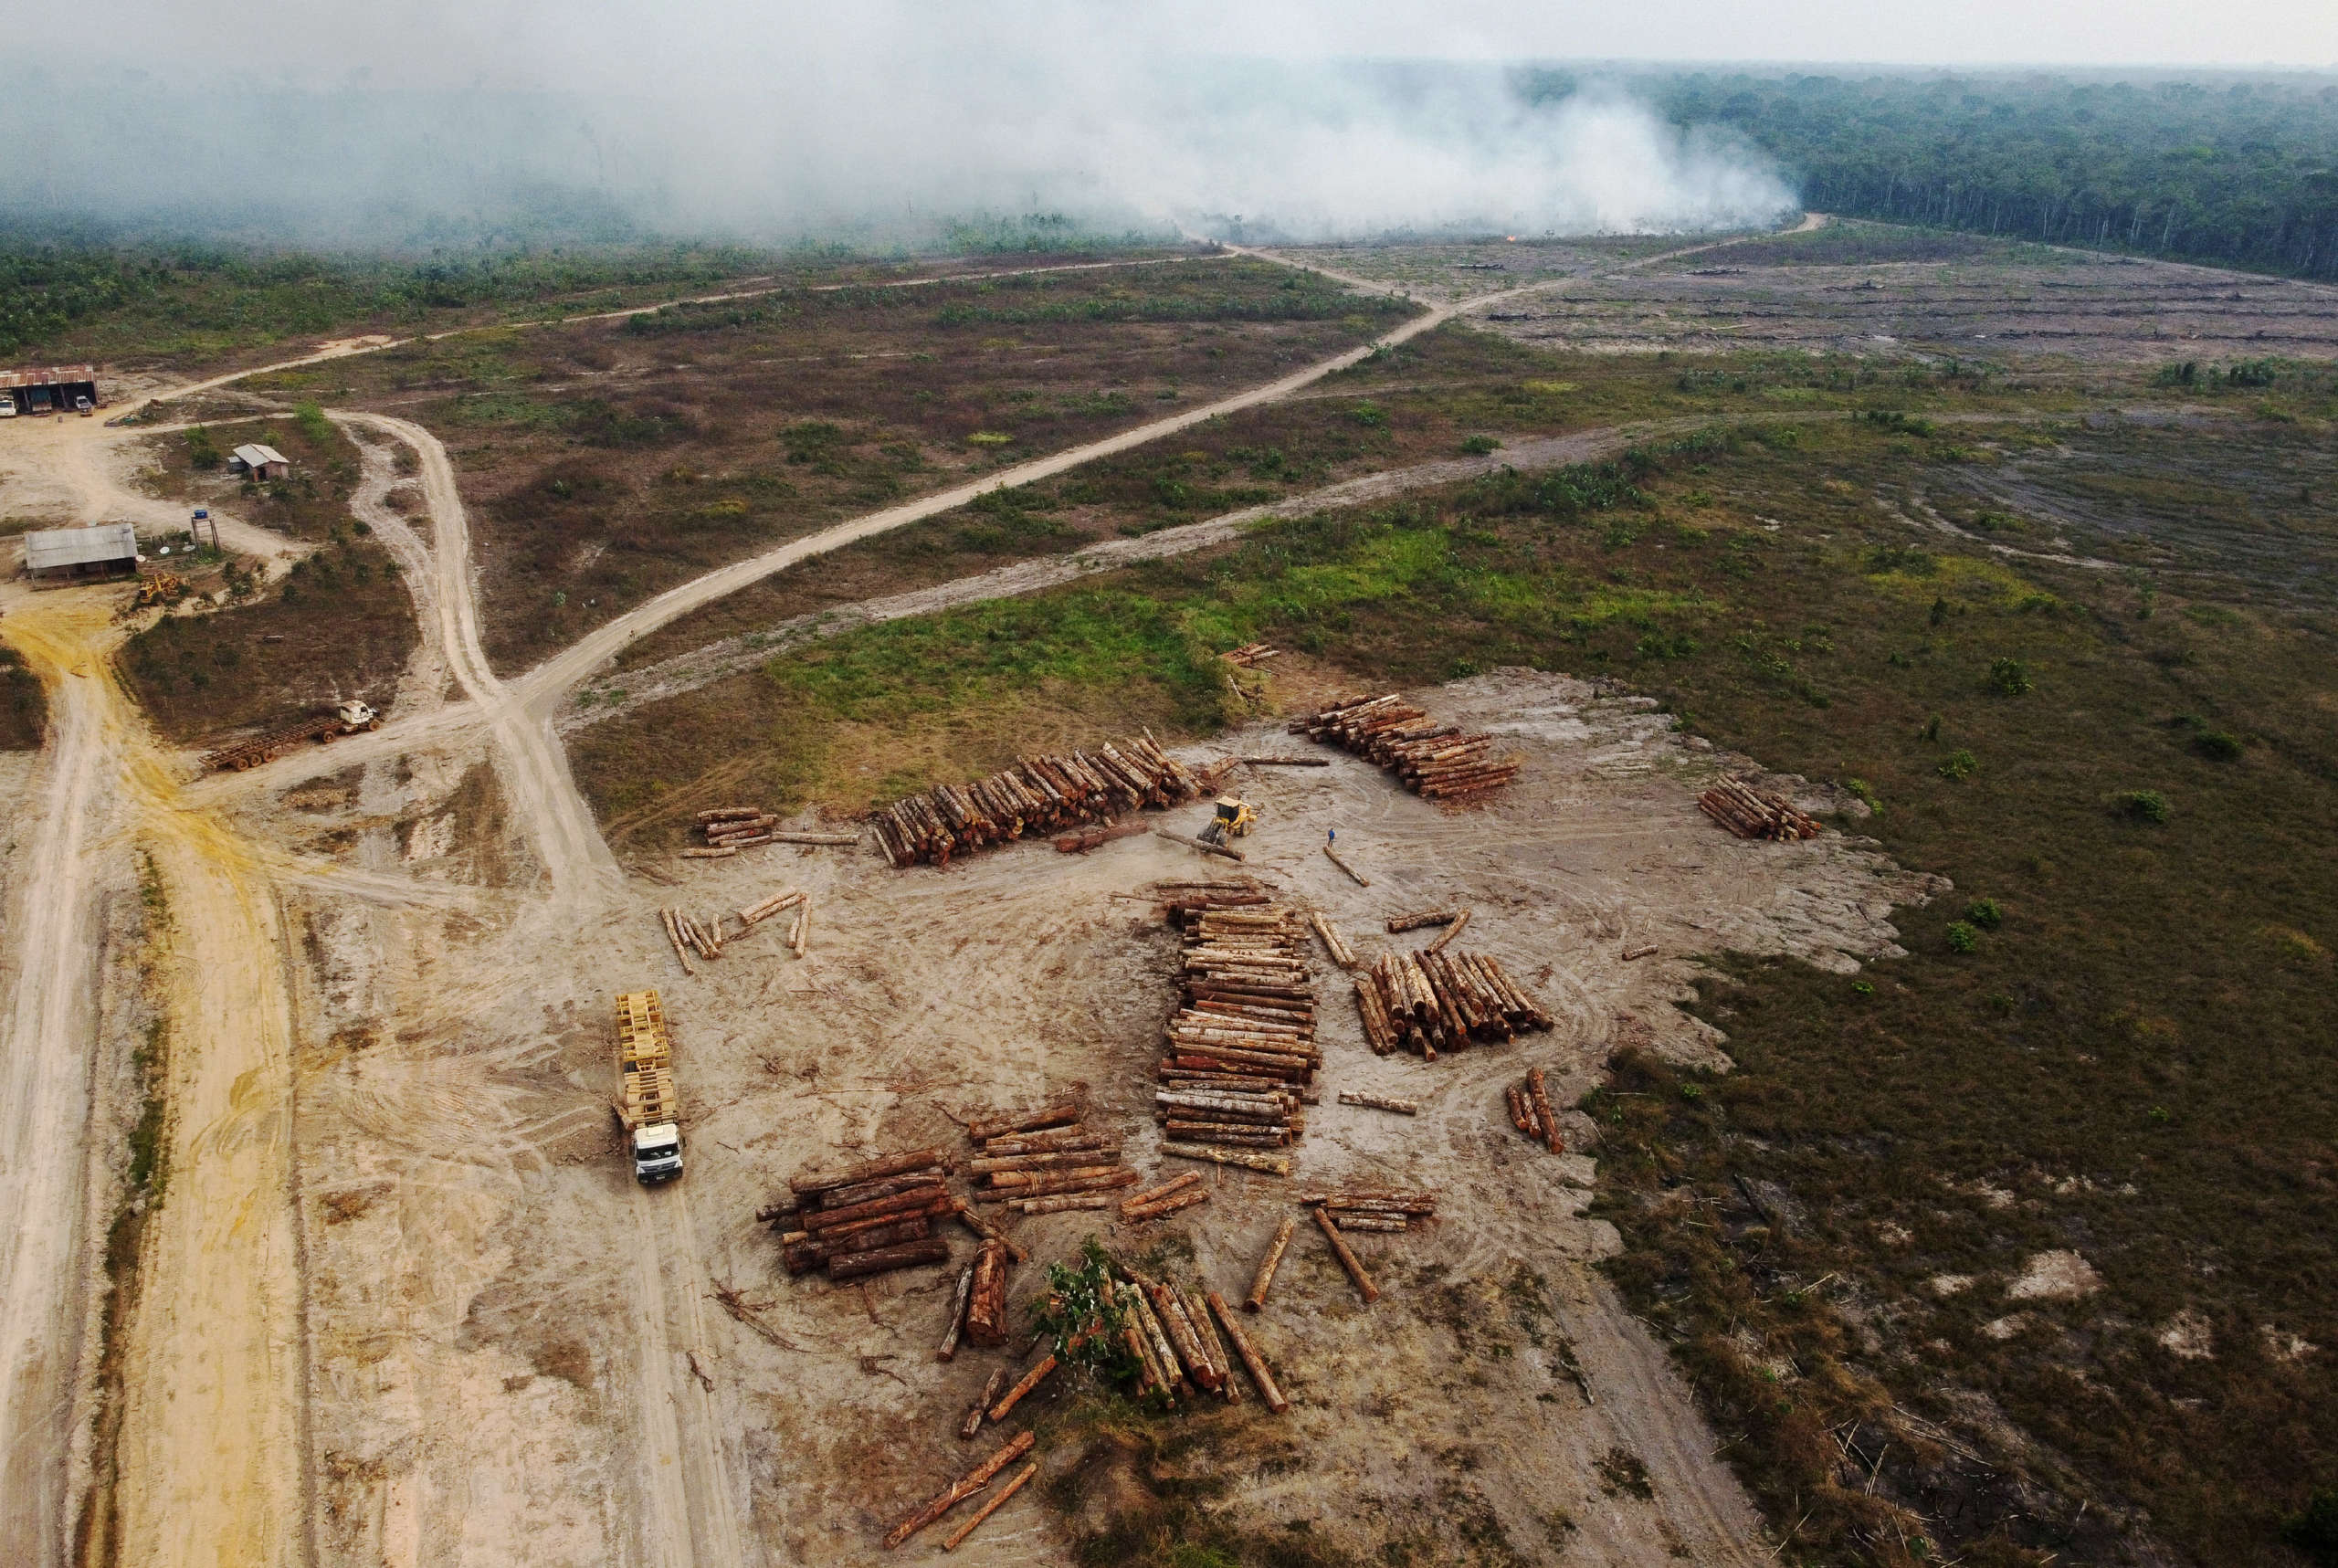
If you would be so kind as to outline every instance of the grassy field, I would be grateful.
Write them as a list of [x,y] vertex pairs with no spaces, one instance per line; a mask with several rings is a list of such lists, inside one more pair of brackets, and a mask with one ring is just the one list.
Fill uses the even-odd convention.
[[[187,574],[198,591],[231,593],[227,607],[192,616],[170,616],[128,639],[121,657],[132,689],[163,736],[189,742],[241,726],[289,723],[334,698],[356,697],[386,710],[417,637],[412,604],[389,555],[348,517],[347,500],[357,478],[356,453],[338,429],[318,416],[217,426],[157,437],[163,488],[195,500],[218,500],[251,521],[323,547],[297,563],[281,584],[266,588],[248,572],[230,573],[205,552]],[[249,440],[267,441],[293,460],[293,477],[264,486],[226,479],[213,465],[214,455]]]
[[[2057,554],[2158,549],[2154,533],[2053,502],[2026,511],[1994,498],[2017,481],[2051,491],[2114,461],[2129,481],[2118,507],[2174,516],[2198,503],[2200,471],[2281,473],[2322,460],[2326,392],[2310,381],[2284,399],[2152,430],[2073,417],[1948,427],[1905,416],[1735,426],[1548,477],[1504,476],[1397,505],[1271,527],[1237,548],[1034,599],[849,635],[700,694],[700,730],[661,709],[593,731],[577,769],[603,811],[634,832],[669,835],[679,812],[750,778],[759,798],[852,808],[935,776],[966,776],[1030,745],[1146,722],[1198,735],[1223,722],[1227,699],[1206,655],[1261,637],[1379,684],[1436,680],[1509,663],[1613,676],[1660,698],[1687,724],[1774,767],[1843,782],[1880,806],[1866,826],[1898,860],[1953,878],[1954,897],[1898,917],[1911,955],[1848,978],[1719,955],[1697,1010],[1729,1034],[1739,1072],[1701,1081],[1634,1057],[1591,1108],[1605,1126],[1603,1204],[1627,1239],[1616,1277],[1675,1349],[1795,1563],[2106,1561],[2154,1541],[2195,1561],[2283,1563],[2280,1521],[2338,1479],[2337,1315],[2338,1104],[2322,1018],[2338,934],[2333,606],[2291,584],[2271,596],[2244,575],[2264,537],[2326,538],[2338,498],[2319,484],[2259,501],[2228,486],[2220,529],[2194,529],[2176,561],[2093,569],[1996,553],[2006,539]],[[2064,1247],[2081,1254],[2101,1283],[2078,1300],[2009,1298],[2031,1257]]]

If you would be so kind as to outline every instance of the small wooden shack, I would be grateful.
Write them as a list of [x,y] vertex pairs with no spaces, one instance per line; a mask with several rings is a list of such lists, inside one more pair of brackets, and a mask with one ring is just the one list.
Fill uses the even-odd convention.
[[231,472],[247,473],[258,480],[280,479],[289,477],[291,466],[289,459],[272,447],[255,443],[236,447],[228,465]]
[[139,559],[134,527],[130,522],[111,522],[75,528],[28,531],[25,536],[25,571],[37,582],[58,583],[133,575],[138,572]]

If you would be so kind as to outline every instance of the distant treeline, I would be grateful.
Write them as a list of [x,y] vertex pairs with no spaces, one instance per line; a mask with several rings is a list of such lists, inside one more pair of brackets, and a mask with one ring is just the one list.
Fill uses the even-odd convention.
[[2338,278],[2338,80],[2272,77],[2185,80],[1910,75],[1864,77],[1688,74],[1645,83],[1663,111],[1680,123],[1728,126],[1775,155],[1815,210],[2317,278]]

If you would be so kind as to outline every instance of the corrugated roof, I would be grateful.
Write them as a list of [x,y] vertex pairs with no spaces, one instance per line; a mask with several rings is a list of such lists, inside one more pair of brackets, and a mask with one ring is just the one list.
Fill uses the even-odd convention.
[[32,571],[134,559],[137,550],[134,526],[128,522],[114,522],[71,529],[30,531],[25,535],[26,565]]
[[249,468],[257,468],[266,464],[289,464],[289,459],[271,447],[259,444],[247,444],[236,447],[234,455]]
[[8,370],[0,370],[0,388],[95,381],[94,367],[89,364],[80,364]]

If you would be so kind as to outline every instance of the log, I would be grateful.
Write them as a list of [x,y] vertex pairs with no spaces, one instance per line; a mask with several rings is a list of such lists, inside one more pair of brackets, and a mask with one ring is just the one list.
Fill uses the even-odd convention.
[[1395,934],[1430,925],[1448,925],[1457,920],[1457,910],[1448,908],[1415,910],[1388,917],[1385,922],[1388,933]]
[[1012,1240],[1003,1229],[977,1213],[964,1199],[953,1199],[952,1206],[959,1220],[977,1236],[986,1241],[995,1242],[1004,1247],[1015,1263],[1028,1261],[1028,1251]]
[[940,1212],[945,1212],[949,1194],[938,1178],[930,1184],[916,1187],[888,1196],[834,1209],[816,1208],[801,1211],[802,1228],[818,1234],[865,1220],[928,1211],[938,1200],[945,1205]]
[[1526,1081],[1526,1091],[1543,1131],[1546,1147],[1554,1154],[1564,1152],[1564,1146],[1550,1108],[1543,1071],[1539,1066],[1529,1072]]
[[1343,1232],[1403,1232],[1410,1229],[1409,1216],[1398,1215],[1356,1214],[1343,1212],[1333,1215],[1333,1223]]
[[989,1409],[987,1419],[994,1423],[1003,1421],[1013,1407],[1032,1392],[1058,1364],[1057,1355],[1050,1353],[1037,1364]]
[[701,824],[715,823],[753,818],[763,815],[761,808],[753,806],[734,806],[701,810],[695,815],[695,821]]
[[1139,1207],[1122,1207],[1122,1214],[1123,1220],[1132,1223],[1143,1223],[1209,1201],[1212,1194],[1205,1187],[1188,1190]]
[[[1279,1415],[1288,1411],[1289,1402],[1280,1390],[1269,1366],[1236,1315],[1229,1311],[1221,1295],[1214,1290],[1206,1295],[1206,1303],[1236,1352],[1241,1359],[1260,1395],[1271,1412]],[[1286,1237],[1292,1222],[1286,1220]]]
[[1330,759],[1319,758],[1274,756],[1252,756],[1237,759],[1242,764],[1253,766],[1312,767],[1322,768],[1331,766]]
[[1255,1274],[1251,1288],[1244,1302],[1245,1310],[1255,1312],[1262,1310],[1280,1261],[1295,1232],[1296,1217],[1285,1217]]
[[980,1142],[1014,1133],[1030,1132],[1064,1126],[1080,1120],[1077,1107],[1072,1102],[1058,1102],[1034,1111],[985,1119],[969,1123],[966,1130],[970,1138]]
[[1193,1291],[1173,1284],[1173,1288],[1201,1338],[1204,1350],[1210,1357],[1220,1380],[1219,1393],[1229,1403],[1241,1403],[1240,1388],[1232,1373],[1232,1362],[1227,1352],[1226,1343],[1201,1299]]
[[1007,1370],[1004,1365],[993,1369],[983,1392],[962,1422],[958,1435],[961,1441],[970,1441],[977,1435],[985,1420],[988,1407],[998,1398],[1006,1384]]
[[1433,1190],[1416,1193],[1358,1189],[1336,1189],[1302,1194],[1300,1201],[1303,1205],[1344,1208],[1373,1207],[1393,1212],[1429,1214],[1435,1212],[1437,1198]]
[[984,1157],[1004,1157],[1020,1154],[1100,1149],[1112,1146],[1114,1140],[1111,1134],[1090,1131],[1076,1124],[1069,1127],[1021,1134],[1010,1134],[982,1141],[979,1150]]
[[1323,852],[1332,862],[1349,876],[1358,886],[1367,887],[1371,885],[1370,880],[1356,869],[1338,854],[1328,841],[1323,847]]
[[661,908],[658,912],[663,925],[686,975],[694,977],[697,972],[691,965],[677,924],[671,910]]
[[799,959],[806,953],[808,942],[808,926],[810,904],[808,898],[795,908],[795,915],[787,938],[787,944]]
[[1069,1194],[1089,1193],[1132,1184],[1140,1178],[1134,1168],[1115,1166],[1094,1171],[1047,1175],[1005,1187],[994,1187],[976,1194],[977,1202],[1021,1201]]
[[1121,1153],[1120,1145],[1099,1142],[1099,1146],[1068,1151],[1049,1151],[1023,1154],[976,1157],[967,1163],[970,1175],[980,1176],[1081,1165],[1107,1165],[1116,1161]]
[[944,1552],[954,1551],[980,1525],[1000,1508],[1037,1473],[1039,1467],[1036,1461],[1028,1464],[986,1500],[979,1509],[943,1542]]
[[1121,1205],[1123,1211],[1145,1205],[1174,1194],[1187,1188],[1197,1185],[1205,1179],[1199,1172],[1187,1172],[1161,1185],[1131,1196],[1122,1202]]
[[1537,1136],[1530,1122],[1522,1089],[1519,1084],[1505,1087],[1505,1097],[1510,1116],[1516,1130],[1531,1137]]
[[884,1537],[882,1544],[888,1550],[897,1548],[922,1529],[938,1520],[956,1504],[988,1484],[997,1472],[1027,1451],[1036,1443],[1035,1434],[1025,1430],[896,1526]]
[[1108,1192],[1062,1194],[1038,1198],[1016,1200],[1012,1205],[1026,1216],[1071,1211],[1100,1211],[1111,1207],[1113,1201]]
[[1659,946],[1652,944],[1624,949],[1621,955],[1622,962],[1632,962],[1654,955],[1659,951]]
[[770,836],[774,841],[792,844],[812,846],[846,847],[857,845],[859,841],[859,835],[830,834],[785,831],[774,831]]
[[1007,1337],[1006,1316],[1007,1254],[1004,1244],[987,1240],[979,1250],[974,1262],[965,1332],[968,1342],[990,1348],[1004,1343]]
[[961,1271],[953,1298],[948,1327],[936,1353],[935,1360],[945,1363],[953,1361],[963,1331],[974,1279],[974,1265],[970,1262]]
[[899,1176],[884,1178],[847,1187],[834,1188],[803,1202],[799,1206],[803,1214],[832,1214],[844,1208],[921,1188],[932,1188],[941,1183],[943,1174],[939,1170],[931,1169]]
[[1153,1283],[1145,1289],[1155,1314],[1166,1330],[1168,1338],[1192,1382],[1205,1390],[1214,1392],[1222,1386],[1223,1379],[1210,1361],[1180,1301],[1166,1284]]
[[1237,1166],[1280,1176],[1290,1174],[1290,1161],[1288,1155],[1259,1153],[1206,1144],[1164,1142],[1160,1152],[1168,1156]]
[[1143,1283],[1131,1277],[1132,1305],[1167,1380],[1166,1387],[1174,1398],[1180,1394],[1191,1395],[1192,1386],[1185,1377],[1169,1334],[1149,1300]]
[[1247,858],[1242,853],[1228,847],[1161,828],[1153,828],[1154,836],[1210,854],[1244,863]]
[[1345,1091],[1342,1091],[1337,1098],[1341,1103],[1384,1110],[1408,1116],[1417,1114],[1418,1101]]
[[804,1174],[789,1180],[790,1189],[802,1197],[838,1188],[932,1167],[941,1168],[945,1163],[941,1149],[926,1148],[878,1158],[829,1175]]
[[688,858],[720,858],[736,857],[740,852],[740,848],[733,847],[685,847],[680,852],[680,857]]
[[833,1280],[843,1280],[908,1268],[946,1262],[951,1255],[947,1242],[938,1239],[929,1239],[829,1258],[827,1267],[827,1277]]
[[1425,951],[1430,953],[1441,953],[1445,947],[1456,939],[1468,925],[1474,912],[1472,908],[1465,908],[1437,939],[1428,943]]
[[930,1237],[934,1216],[947,1212],[946,1206],[871,1218],[827,1232],[805,1232],[805,1245],[830,1256],[858,1252]]
[[1323,943],[1330,957],[1343,970],[1353,970],[1356,962],[1354,955],[1337,929],[1329,919],[1319,911],[1311,911],[1309,918],[1311,925]]
[[1378,1299],[1379,1291],[1341,1235],[1334,1223],[1324,1209],[1318,1207],[1313,1211],[1317,1221],[1336,1257],[1356,1287],[1367,1306]]

